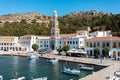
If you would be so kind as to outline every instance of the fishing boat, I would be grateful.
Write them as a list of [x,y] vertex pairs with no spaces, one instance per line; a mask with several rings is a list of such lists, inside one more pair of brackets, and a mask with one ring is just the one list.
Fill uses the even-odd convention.
[[80,70],[74,69],[72,69],[64,67],[63,73],[73,75],[79,75],[80,74]]
[[48,61],[54,63],[57,62],[59,61],[55,58],[53,58]]
[[21,77],[14,79],[9,79],[12,80],[25,80],[25,77]]
[[0,80],[3,80],[3,76],[0,75]]
[[41,78],[37,78],[31,80],[47,80],[47,77],[43,77]]
[[81,69],[79,70],[86,70],[91,71],[95,68],[90,67],[86,67],[84,66],[79,68]]

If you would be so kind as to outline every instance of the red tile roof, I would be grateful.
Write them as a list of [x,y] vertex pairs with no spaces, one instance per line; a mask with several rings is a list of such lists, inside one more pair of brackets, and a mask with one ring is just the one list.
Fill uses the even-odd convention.
[[120,40],[120,37],[114,37],[116,36],[112,37],[98,37],[90,38],[87,40]]

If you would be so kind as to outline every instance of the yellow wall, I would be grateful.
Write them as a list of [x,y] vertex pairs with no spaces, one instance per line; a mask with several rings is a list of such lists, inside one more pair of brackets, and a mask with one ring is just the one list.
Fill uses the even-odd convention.
[[0,37],[0,42],[4,42],[2,41],[7,42],[13,42],[15,37],[11,37],[7,36],[9,37],[5,36],[1,36],[3,37]]

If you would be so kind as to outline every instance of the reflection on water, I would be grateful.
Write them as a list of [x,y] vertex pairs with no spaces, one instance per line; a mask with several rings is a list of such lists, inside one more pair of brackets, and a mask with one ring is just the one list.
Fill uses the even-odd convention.
[[28,60],[29,62],[29,71],[31,78],[35,77],[35,75],[37,71],[36,72],[37,66],[37,60],[39,59],[32,59]]
[[[65,63],[64,61],[58,61],[58,63],[53,63],[55,64],[50,63],[47,59],[39,58],[36,60],[28,60],[28,57],[24,57],[10,56],[0,56],[0,75],[3,75],[4,79],[5,80],[9,80],[13,78],[14,78],[13,72],[14,73],[16,70],[18,73],[17,77],[18,75],[18,77],[25,76],[26,78],[26,80],[31,80],[32,76],[34,78],[46,77],[47,75],[48,79],[49,80],[70,80],[68,79],[78,80],[78,79],[88,75],[92,73],[93,72],[81,71],[80,76],[75,76],[63,74],[61,71],[62,71]],[[72,68],[76,68],[78,65],[78,63],[67,62],[68,67]],[[95,68],[95,70],[103,68],[104,67],[98,66],[94,66]],[[84,66],[88,66],[86,65],[84,64]],[[91,66],[90,64],[89,66]]]
[[52,63],[53,73],[54,76],[57,77],[59,76],[59,66],[58,62],[54,62],[56,63]]
[[31,71],[35,71],[34,70],[36,67],[36,59],[32,59],[28,61],[31,61],[29,63],[29,68],[30,66],[29,70]]
[[13,68],[14,66],[14,71],[16,71],[19,66],[19,62],[18,64],[19,60],[18,62],[19,58],[20,57],[13,57],[13,66],[14,64]]

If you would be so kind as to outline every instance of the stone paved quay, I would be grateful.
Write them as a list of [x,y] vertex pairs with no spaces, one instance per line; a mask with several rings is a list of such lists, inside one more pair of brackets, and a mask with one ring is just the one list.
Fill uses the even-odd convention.
[[107,77],[112,76],[113,76],[114,72],[119,70],[120,68],[120,61],[110,60],[112,59],[106,59],[102,60],[102,64],[100,59],[85,58],[73,57],[72,57],[56,55],[47,55],[47,54],[42,57],[54,58],[52,57],[54,57],[60,60],[65,60],[75,62],[85,63],[89,64],[93,64],[105,66],[109,66],[99,71],[95,72],[92,74],[85,77],[79,80],[108,80]]
[[[39,57],[46,58],[50,58],[48,59],[53,58],[57,58],[59,60],[63,60],[75,62],[85,63],[89,64],[93,64],[105,66],[109,66],[99,71],[95,72],[92,74],[85,77],[79,80],[109,80],[105,77],[113,76],[114,72],[119,70],[120,66],[120,61],[115,61],[110,59],[106,59],[102,60],[102,64],[100,59],[85,58],[75,57],[68,57],[54,54],[50,53],[52,54],[46,54],[40,55],[42,54],[35,54],[39,56]],[[11,54],[7,54],[5,55],[9,55],[13,56],[11,55],[16,56],[29,56],[33,54],[34,53],[19,53],[15,54],[17,53],[13,53]]]
[[95,72],[92,74],[85,77],[79,80],[108,80],[107,77],[112,76],[113,76],[113,74],[114,72],[119,70],[120,66],[120,65],[116,64],[112,65],[99,71]]
[[108,80],[107,77],[112,76],[113,76],[114,72],[119,70],[120,66],[120,61],[115,61],[108,59],[102,60],[102,64],[100,59],[85,58],[72,57],[56,55],[52,54],[53,55],[47,54],[41,56],[39,57],[50,58],[54,58],[54,57],[60,60],[65,60],[75,62],[85,63],[89,64],[93,64],[105,66],[109,66],[99,71],[95,72],[92,74],[85,77],[79,80]]

